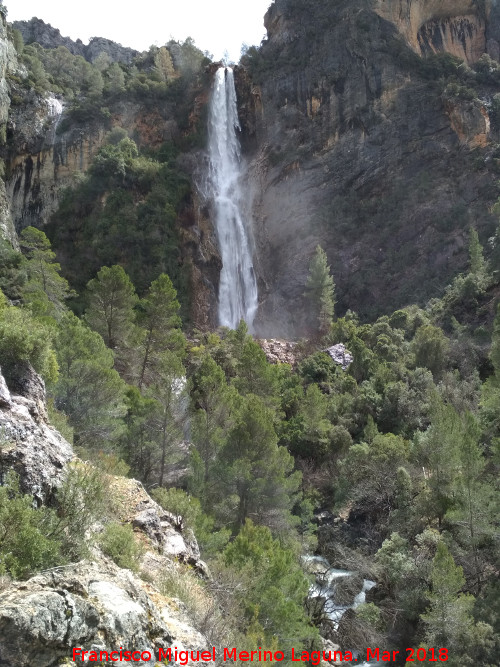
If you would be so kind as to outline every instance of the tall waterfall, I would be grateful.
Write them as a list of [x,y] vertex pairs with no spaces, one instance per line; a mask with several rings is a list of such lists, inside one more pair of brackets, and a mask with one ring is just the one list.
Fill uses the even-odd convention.
[[246,221],[243,212],[243,193],[242,189],[243,169],[240,146],[237,133],[240,128],[237,111],[237,104],[233,69],[221,67],[216,73],[210,109],[209,123],[210,186],[214,207],[216,228],[223,266],[220,277],[219,298],[219,324],[235,329],[243,318],[251,330],[259,300]]

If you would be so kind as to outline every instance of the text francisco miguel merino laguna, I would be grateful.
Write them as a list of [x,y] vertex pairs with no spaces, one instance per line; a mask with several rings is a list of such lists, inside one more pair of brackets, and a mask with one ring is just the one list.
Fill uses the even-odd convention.
[[[134,651],[126,650],[122,647],[111,652],[85,650],[81,648],[73,648],[73,661],[88,662],[96,662],[107,661],[116,662],[120,661],[127,662],[147,662],[156,658],[150,651]],[[357,652],[353,655],[352,651],[300,651],[296,652],[292,647],[291,656],[291,661],[307,662],[313,665],[319,665],[322,660],[330,662],[350,662],[357,663],[359,658]],[[159,650],[158,661],[164,660],[182,665],[186,665],[191,662],[210,662],[216,660],[216,647],[204,651],[182,650],[174,647]],[[223,662],[239,660],[243,662],[280,662],[286,659],[284,652],[279,650],[273,652],[259,648],[258,650],[250,651],[239,651],[235,648],[223,648]],[[367,648],[366,660],[375,660],[385,662],[395,662],[400,651],[388,651],[377,648]],[[448,651],[444,649],[418,649],[432,656],[431,661],[436,662],[444,662],[448,660]],[[425,660],[425,656],[418,656],[419,661]],[[413,655],[414,649],[406,649]],[[412,655],[408,661],[414,661]]]

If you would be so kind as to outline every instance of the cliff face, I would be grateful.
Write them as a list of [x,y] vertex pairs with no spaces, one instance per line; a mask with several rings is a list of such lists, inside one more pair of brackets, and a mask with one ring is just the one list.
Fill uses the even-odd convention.
[[474,0],[421,0],[417,2],[410,0],[377,0],[374,5],[374,10],[383,18],[393,23],[415,51],[421,55],[445,51],[463,59],[470,64],[476,62],[486,50],[486,7],[480,9],[480,3]]
[[[261,301],[258,324],[263,335],[303,335],[309,323],[301,319],[303,294],[311,255],[319,242],[326,249],[336,281],[339,313],[348,308],[369,316],[435,295],[465,265],[467,227],[475,224],[483,239],[493,234],[496,223],[488,210],[498,195],[494,170],[496,132],[489,117],[495,88],[470,90],[447,88],[442,62],[461,70],[451,61],[423,58],[434,51],[447,52],[475,62],[488,45],[495,51],[493,12],[481,12],[475,2],[382,2],[352,1],[301,3],[290,0],[276,0],[264,18],[269,37],[260,50],[245,58],[237,76],[245,149],[250,158],[249,188],[254,194],[254,219]],[[477,76],[468,69],[473,87]]]
[[[7,26],[4,15],[0,14],[0,127],[5,138],[7,122],[9,115],[10,103],[9,88],[7,82],[7,77],[8,73],[16,73],[19,68],[15,50],[7,35]],[[3,180],[0,177],[0,236],[9,239],[13,244],[17,243],[10,210],[10,205]]]

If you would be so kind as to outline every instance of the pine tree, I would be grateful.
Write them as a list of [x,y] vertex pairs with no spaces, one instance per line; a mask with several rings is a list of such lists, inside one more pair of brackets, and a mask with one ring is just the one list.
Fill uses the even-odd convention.
[[180,329],[181,323],[179,315],[180,304],[177,299],[176,291],[169,277],[165,274],[161,274],[157,280],[153,281],[145,298],[140,301],[137,322],[141,330],[141,340],[138,348],[139,356],[137,373],[138,377],[137,383],[140,388],[151,383],[154,379],[155,367],[159,363],[161,355],[167,351],[172,351],[181,355],[185,347],[185,339]]
[[485,572],[488,568],[481,546],[486,539],[490,539],[494,532],[494,515],[495,511],[494,494],[494,489],[482,479],[485,466],[485,460],[479,444],[480,429],[476,419],[472,413],[466,413],[462,419],[462,426],[459,444],[460,473],[455,480],[457,505],[445,518],[452,523],[455,538],[463,550],[465,556],[464,560],[469,584],[473,587],[476,594],[480,593],[485,577]]
[[473,596],[460,593],[465,581],[462,568],[456,565],[453,558],[444,542],[439,542],[432,565],[431,578],[431,590],[426,594],[430,604],[428,611],[421,616],[426,628],[425,640],[430,647],[447,647],[449,659],[447,664],[456,666],[466,664],[464,654],[470,646],[472,636],[474,632],[474,621],[472,615],[472,611],[475,601]]
[[104,87],[105,91],[112,95],[116,95],[121,93],[125,91],[125,78],[124,73],[122,69],[119,64],[115,62],[111,64],[105,72],[106,76],[106,82]]
[[335,286],[333,278],[330,272],[330,268],[325,251],[318,245],[310,265],[309,274],[306,284],[306,296],[310,302],[312,317],[315,321],[315,325],[320,336],[325,335],[329,329],[334,315],[335,297]]
[[266,406],[262,399],[250,394],[243,402],[234,426],[227,437],[227,441],[221,453],[221,464],[220,473],[225,487],[224,496],[229,499],[233,497],[236,501],[234,510],[229,510],[235,530],[240,528],[245,522],[247,518],[283,529],[289,524],[289,515],[299,488],[301,477],[300,472],[293,472],[294,462],[292,457],[285,448],[277,446],[277,438],[274,428],[274,411]]
[[420,451],[419,462],[429,473],[426,483],[430,495],[422,494],[427,504],[426,512],[429,516],[437,518],[440,531],[442,529],[445,516],[456,504],[455,483],[460,467],[459,445],[463,426],[460,417],[452,406],[446,405],[438,395],[434,394],[432,399],[431,418],[431,425],[427,432],[417,439],[417,447]]
[[50,241],[42,231],[32,227],[26,227],[21,234],[20,245],[23,253],[28,261],[25,263],[28,281],[22,288],[23,299],[30,304],[36,315],[59,317],[64,308],[64,300],[74,294],[70,289],[68,283],[60,274],[61,266],[54,261],[56,256],[51,249]]
[[89,325],[102,336],[107,347],[123,353],[133,332],[133,321],[135,317],[134,306],[138,301],[133,284],[121,266],[102,267],[96,277],[87,283],[89,306],[84,317]]
[[480,243],[477,231],[471,226],[469,237],[469,268],[471,273],[479,276],[483,276],[485,269],[485,262],[483,252],[483,248]]
[[113,353],[105,345],[100,335],[90,329],[71,313],[67,311],[61,319],[55,346],[60,370],[59,380],[54,390],[56,408],[66,413],[75,431],[75,442],[81,446],[108,449],[120,434],[122,427],[121,418],[125,411],[123,400],[126,386],[113,367]]
[[210,509],[212,505],[212,500],[218,484],[217,473],[217,462],[229,430],[232,426],[235,408],[236,392],[234,388],[228,386],[222,369],[209,354],[205,354],[199,366],[191,377],[191,400],[192,410],[191,437],[195,448],[191,453],[192,457],[193,477],[193,492],[202,499],[205,507]]
[[158,50],[154,58],[155,67],[160,76],[164,82],[168,82],[175,77],[175,69],[173,63],[172,58],[168,49],[164,45],[158,49]]
[[166,471],[167,455],[173,456],[175,447],[182,438],[179,419],[179,408],[180,394],[182,389],[178,382],[186,373],[179,356],[173,352],[167,351],[158,356],[155,370],[154,379],[147,391],[147,395],[156,401],[156,408],[151,418],[151,426],[159,454],[159,487],[163,486]]

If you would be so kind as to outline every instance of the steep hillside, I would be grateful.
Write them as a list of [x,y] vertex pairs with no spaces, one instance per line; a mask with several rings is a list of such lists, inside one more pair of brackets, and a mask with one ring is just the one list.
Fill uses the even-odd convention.
[[[137,650],[144,653],[141,665],[154,665],[160,650],[175,644],[181,649],[205,650],[207,641],[193,625],[193,619],[180,601],[159,588],[169,577],[190,582],[192,594],[202,596],[201,580],[190,575],[183,562],[204,578],[207,570],[199,558],[197,542],[189,532],[183,532],[176,517],[165,511],[149,497],[140,483],[120,476],[100,476],[115,507],[116,518],[129,526],[129,539],[142,545],[141,578],[129,570],[120,568],[95,545],[85,560],[63,566],[45,568],[43,572],[23,582],[11,581],[4,568],[9,566],[8,556],[3,553],[0,565],[0,664],[15,667],[54,667],[70,660],[73,648],[91,651]],[[27,365],[15,385],[22,395],[11,393],[0,373],[0,468],[3,487],[8,483],[8,473],[16,472],[22,490],[41,506],[55,496],[68,477],[76,484],[75,471],[89,479],[96,473],[91,466],[76,459],[70,446],[47,420],[44,381]],[[18,514],[10,520],[17,530],[23,530],[22,551],[25,561],[30,559],[29,546],[34,535],[15,523],[23,516],[18,506]],[[84,485],[75,487],[80,496],[80,527],[83,532],[90,527],[84,524]],[[94,535],[105,531],[106,520],[102,514],[90,530]],[[74,544],[85,537],[77,532],[75,523],[70,538]],[[3,523],[2,542],[9,542],[13,537]],[[0,517],[4,522],[7,507],[3,497],[0,501]],[[42,558],[35,547],[32,559]],[[42,525],[47,516],[38,519],[38,525]],[[63,511],[68,513],[70,505],[65,505]]]
[[464,266],[467,229],[475,225],[484,241],[494,234],[498,219],[489,212],[498,195],[497,143],[499,139],[496,95],[500,90],[498,72],[498,13],[489,3],[327,1],[303,2],[276,0],[265,16],[268,38],[259,50],[251,49],[243,59],[239,75],[240,112],[244,123],[244,143],[251,160],[251,188],[254,198],[255,232],[261,300],[260,320],[263,332],[297,335],[307,330],[302,300],[309,261],[317,242],[326,249],[338,287],[339,312],[350,308],[366,316],[434,296]]

